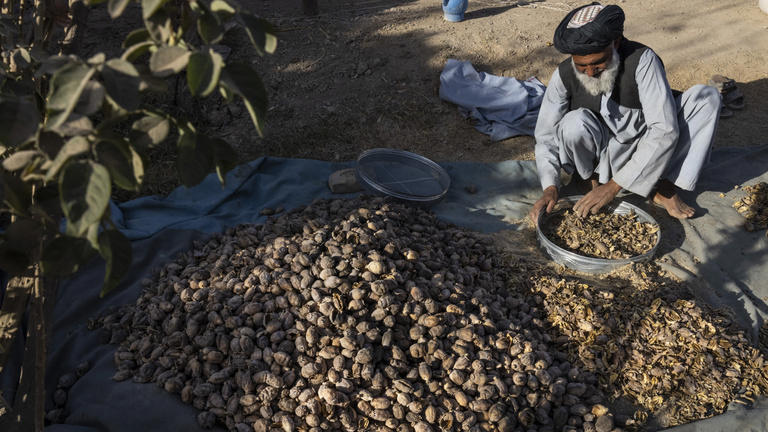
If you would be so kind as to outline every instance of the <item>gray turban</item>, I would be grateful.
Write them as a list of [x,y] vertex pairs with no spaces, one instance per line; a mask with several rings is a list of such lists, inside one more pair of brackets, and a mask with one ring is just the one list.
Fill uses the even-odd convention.
[[570,12],[559,24],[554,35],[554,45],[561,53],[576,55],[586,55],[600,52],[617,39],[622,37],[625,16],[623,11],[619,6],[613,5],[604,6],[595,2],[589,5],[580,7]]

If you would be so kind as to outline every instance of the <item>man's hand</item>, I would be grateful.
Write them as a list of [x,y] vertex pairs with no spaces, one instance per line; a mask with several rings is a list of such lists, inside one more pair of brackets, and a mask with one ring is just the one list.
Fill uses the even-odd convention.
[[612,179],[608,183],[596,187],[582,198],[574,205],[573,210],[578,216],[583,217],[587,216],[590,213],[595,214],[604,206],[613,200],[622,188]]
[[553,185],[546,188],[543,193],[542,197],[534,204],[532,209],[529,214],[529,217],[536,226],[539,215],[542,211],[551,212],[555,205],[558,199],[558,192],[557,187]]

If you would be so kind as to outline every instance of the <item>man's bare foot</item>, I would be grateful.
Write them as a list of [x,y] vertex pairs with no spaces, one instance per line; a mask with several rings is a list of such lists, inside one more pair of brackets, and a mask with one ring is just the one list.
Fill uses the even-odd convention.
[[664,179],[660,179],[656,186],[656,191],[653,195],[653,203],[666,209],[670,216],[680,219],[685,219],[693,217],[695,213],[695,209],[684,202],[682,200],[677,193],[677,188],[671,181]]
[[685,219],[693,217],[695,213],[695,209],[683,202],[681,198],[676,193],[669,197],[666,197],[659,192],[656,192],[652,198],[654,203],[664,208],[670,216],[680,219]]

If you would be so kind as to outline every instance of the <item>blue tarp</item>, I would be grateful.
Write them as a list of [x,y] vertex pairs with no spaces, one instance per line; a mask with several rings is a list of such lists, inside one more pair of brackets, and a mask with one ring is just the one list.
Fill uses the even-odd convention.
[[[173,259],[174,255],[189,248],[193,241],[240,223],[262,223],[266,218],[258,214],[264,207],[288,209],[311,203],[314,199],[336,197],[327,188],[327,179],[332,172],[353,164],[294,159],[262,158],[229,172],[224,188],[213,175],[194,188],[179,188],[167,197],[147,197],[113,206],[112,211],[123,232],[132,240],[134,260],[127,278],[115,291],[102,300],[98,298],[104,266],[96,261],[60,285],[54,312],[49,351],[46,390],[52,395],[59,375],[72,371],[84,359],[94,366],[70,390],[65,424],[48,426],[47,431],[87,432],[96,431],[198,430],[194,409],[154,385],[112,381],[114,346],[104,345],[99,333],[87,329],[88,320],[114,307],[135,302],[141,291],[140,280],[150,276],[151,270]],[[768,314],[762,299],[768,295],[768,260],[765,233],[747,233],[741,227],[742,219],[730,206],[738,192],[733,190],[733,185],[768,179],[764,171],[768,164],[768,147],[749,150],[724,150],[713,153],[713,162],[702,176],[700,192],[689,194],[686,198],[697,203],[702,216],[686,222],[663,221],[664,235],[679,235],[681,240],[662,252],[664,265],[693,282],[696,294],[714,304],[731,306],[746,326],[755,329]],[[540,193],[534,162],[530,161],[506,161],[497,163],[458,162],[441,164],[450,174],[452,182],[449,192],[433,209],[440,218],[468,228],[484,232],[525,228],[520,222]],[[730,413],[675,429],[680,432],[705,431],[765,431],[768,410],[758,403],[758,408]],[[0,385],[6,397],[12,396],[16,370],[12,362],[0,377]],[[476,186],[477,193],[469,193],[465,188],[470,185]]]

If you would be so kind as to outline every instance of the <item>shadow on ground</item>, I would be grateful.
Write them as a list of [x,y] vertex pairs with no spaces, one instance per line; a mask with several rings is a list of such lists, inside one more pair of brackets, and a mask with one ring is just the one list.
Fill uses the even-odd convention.
[[719,124],[715,142],[715,146],[728,146],[743,147],[764,145],[768,144],[768,111],[764,107],[764,101],[768,99],[768,77],[750,82],[737,82],[737,87],[744,95],[744,108],[740,110],[733,110],[733,117],[722,119]]

